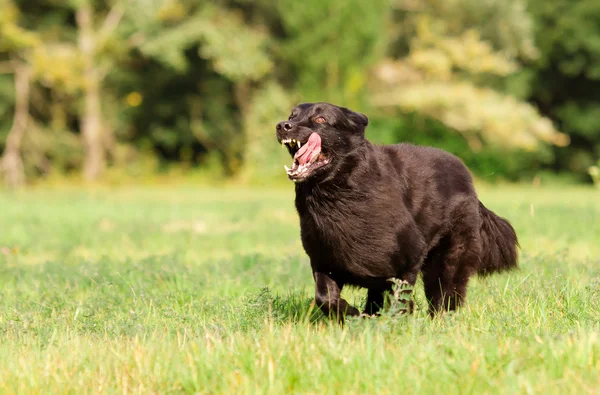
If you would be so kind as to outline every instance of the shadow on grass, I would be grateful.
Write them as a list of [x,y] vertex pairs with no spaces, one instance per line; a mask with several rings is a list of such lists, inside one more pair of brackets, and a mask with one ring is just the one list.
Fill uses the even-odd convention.
[[[257,293],[248,295],[244,298],[243,317],[245,322],[258,321],[267,318],[279,323],[290,324],[305,324],[312,325],[323,323],[334,322],[330,318],[325,316],[315,304],[313,297],[304,290],[298,291],[291,291],[284,295],[275,294],[266,286]],[[378,316],[349,317],[347,322],[364,323],[364,318],[372,322],[382,321],[388,323],[398,323],[402,321],[406,321],[411,288],[407,287],[402,281],[394,286],[394,291],[389,297],[385,307]]]
[[244,299],[244,315],[248,320],[259,316],[266,319],[265,312],[267,317],[279,323],[307,323],[314,324],[327,319],[318,308],[314,305],[314,298],[304,290],[296,291],[291,291],[284,295],[274,294],[268,287],[264,287],[257,293],[248,295]]

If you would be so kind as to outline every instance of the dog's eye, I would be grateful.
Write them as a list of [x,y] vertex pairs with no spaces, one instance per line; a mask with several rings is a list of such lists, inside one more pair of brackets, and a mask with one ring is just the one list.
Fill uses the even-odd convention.
[[325,118],[323,117],[318,117],[314,119],[314,122],[320,124],[326,122]]

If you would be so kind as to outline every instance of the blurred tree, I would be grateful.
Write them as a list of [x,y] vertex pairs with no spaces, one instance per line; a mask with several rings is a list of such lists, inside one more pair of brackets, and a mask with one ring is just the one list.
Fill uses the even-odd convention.
[[4,153],[0,159],[0,169],[4,176],[4,180],[9,186],[17,187],[25,183],[25,174],[21,151],[22,141],[27,129],[30,116],[29,112],[30,88],[30,68],[25,59],[29,51],[40,43],[39,39],[36,34],[19,27],[20,12],[11,0],[0,0],[0,50],[9,60],[0,63],[0,71],[12,72],[14,76],[15,108],[12,127],[8,133],[6,140]]
[[561,0],[546,1],[536,0],[529,0],[529,9],[536,22],[536,38],[541,55],[537,61],[528,64],[534,75],[531,85],[529,99],[536,103],[545,115],[554,119],[559,127],[571,136],[572,143],[569,149],[556,149],[555,170],[566,169],[576,174],[586,176],[586,170],[600,155],[600,97],[598,93],[600,89],[600,2],[593,0],[581,0],[577,1]]
[[592,180],[596,187],[600,188],[600,160],[599,160],[596,165],[590,166],[588,170],[588,172]]
[[[143,56],[153,59],[168,68],[174,74],[170,80],[162,81],[168,86],[178,80],[187,85],[178,92],[184,95],[182,104],[187,108],[186,114],[180,119],[205,149],[218,153],[226,173],[232,175],[242,168],[245,140],[244,120],[248,117],[255,92],[260,91],[260,82],[272,69],[273,64],[267,52],[268,37],[261,28],[245,21],[243,13],[232,8],[225,2],[185,2],[174,0],[166,0],[153,3],[141,13],[137,12],[142,5],[135,1],[129,2],[129,6],[135,9],[137,13],[129,13],[128,28],[133,41]],[[152,133],[168,139],[172,133],[161,125],[149,125]],[[160,101],[149,101],[146,106],[160,105]],[[175,141],[180,139],[173,135]]]
[[279,33],[276,54],[278,62],[281,66],[280,77],[285,86],[296,90],[302,101],[321,101],[325,98],[330,101],[354,108],[363,108],[366,104],[367,72],[385,53],[387,40],[386,33],[389,10],[389,1],[377,0],[367,2],[360,0],[309,0],[301,2],[293,0],[284,0],[274,3],[280,19],[272,27],[275,34]]
[[386,16],[389,12],[388,2],[380,0],[366,2],[359,0],[339,0],[298,2],[289,0],[275,2],[268,0],[237,0],[233,6],[242,11],[245,20],[268,29],[270,39],[266,42],[268,55],[276,66],[271,73],[254,85],[253,94],[244,111],[243,126],[245,133],[245,156],[244,167],[246,176],[256,175],[263,179],[281,173],[281,164],[285,156],[285,151],[272,151],[274,124],[287,116],[292,107],[302,101],[329,101],[365,111],[368,104],[367,95],[367,71],[384,54],[386,39]]
[[262,178],[279,173],[284,152],[273,152],[274,125],[288,114],[292,107],[299,102],[325,100],[365,110],[366,101],[366,72],[382,54],[385,49],[385,16],[387,12],[386,2],[378,0],[374,2],[331,0],[325,2],[313,0],[306,2],[259,0],[239,0],[229,3],[230,8],[240,12],[245,22],[264,34],[269,33],[265,40],[264,52],[276,67],[259,79],[253,81],[250,100],[237,101],[244,103],[242,114],[242,127],[244,131],[244,176],[258,175]]
[[[443,147],[461,156],[479,174],[499,173],[514,179],[532,174],[548,163],[583,174],[599,153],[599,131],[595,121],[600,103],[595,91],[599,84],[598,5],[593,0],[569,1],[514,0],[498,1],[460,0],[311,0],[307,2],[259,0],[68,0],[0,0],[0,68],[9,74],[0,75],[0,147],[4,153],[2,161],[18,184],[25,177],[82,171],[87,179],[97,179],[108,166],[135,175],[171,166],[214,166],[228,175],[278,174],[283,151],[273,149],[273,126],[297,102],[326,100],[370,113],[369,137],[388,143],[406,141]],[[568,144],[568,138],[557,130],[550,119],[573,139],[570,148],[548,148]],[[37,43],[26,43],[33,36]]]
[[[391,43],[390,53],[396,58],[381,63],[375,70],[374,104],[381,107],[396,106],[406,112],[415,112],[436,119],[464,136],[472,150],[479,151],[484,141],[497,146],[504,146],[534,151],[540,142],[563,146],[569,143],[568,136],[558,132],[549,119],[540,116],[534,107],[503,92],[498,88],[502,79],[518,70],[518,57],[531,58],[537,54],[533,46],[531,23],[521,0],[512,0],[505,2],[477,2],[470,0],[455,0],[451,1],[433,0],[419,1],[405,0],[396,2],[397,12],[395,16],[403,31]],[[502,16],[507,16],[507,24]]]
[[123,15],[123,6],[118,2],[113,5],[104,17],[100,28],[95,27],[95,21],[98,17],[91,0],[74,0],[78,37],[78,50],[82,60],[84,81],[83,85],[84,105],[81,121],[81,132],[85,149],[85,157],[83,173],[86,180],[97,180],[106,168],[106,153],[108,144],[101,106],[101,93],[102,81],[106,72],[101,67],[102,61],[98,58],[103,51],[103,47],[108,39],[115,31]]
[[[26,143],[31,154],[29,160],[44,168],[48,173],[48,156],[58,163],[65,159],[67,153],[61,146],[68,151],[78,144],[73,143],[67,114],[75,112],[79,120],[84,150],[84,164],[82,169],[85,179],[90,180],[98,179],[105,167],[105,160],[109,137],[107,126],[103,124],[103,116],[100,104],[102,99],[101,86],[105,76],[114,64],[115,51],[109,47],[110,41],[122,15],[122,9],[117,1],[110,9],[92,8],[92,3],[86,0],[74,0],[55,6],[51,4],[37,5],[24,1],[23,7],[32,10],[26,14],[27,24],[36,26],[38,36],[42,38],[37,44],[28,51],[27,61],[30,67],[32,79],[39,82],[44,89],[36,93],[37,96],[48,96],[49,101],[37,100],[36,111],[43,122],[39,124],[33,123],[31,129],[32,137]],[[78,100],[82,97],[84,103],[79,117]],[[60,138],[55,140],[50,135],[60,133]]]
[[16,96],[13,123],[12,127],[8,133],[4,152],[1,161],[1,165],[5,181],[10,187],[17,187],[25,184],[25,174],[23,162],[21,155],[21,144],[27,128],[28,121],[30,116],[29,111],[30,72],[27,64],[23,62],[13,61],[12,68],[14,75]]

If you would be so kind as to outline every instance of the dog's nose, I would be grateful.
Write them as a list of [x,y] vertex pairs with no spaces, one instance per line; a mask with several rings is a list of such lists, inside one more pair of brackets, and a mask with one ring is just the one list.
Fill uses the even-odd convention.
[[279,131],[283,129],[283,130],[288,131],[292,129],[293,127],[292,123],[288,121],[283,121],[279,123],[278,123],[276,127],[277,130]]

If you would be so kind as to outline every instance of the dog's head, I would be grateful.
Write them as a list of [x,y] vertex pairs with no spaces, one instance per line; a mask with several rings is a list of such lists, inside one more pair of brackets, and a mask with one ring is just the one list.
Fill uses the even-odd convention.
[[288,120],[278,123],[276,127],[277,139],[289,152],[293,159],[292,168],[285,167],[289,178],[295,182],[303,182],[309,179],[325,175],[339,164],[359,146],[364,140],[364,132],[369,120],[365,115],[327,103],[303,103],[294,108]]

